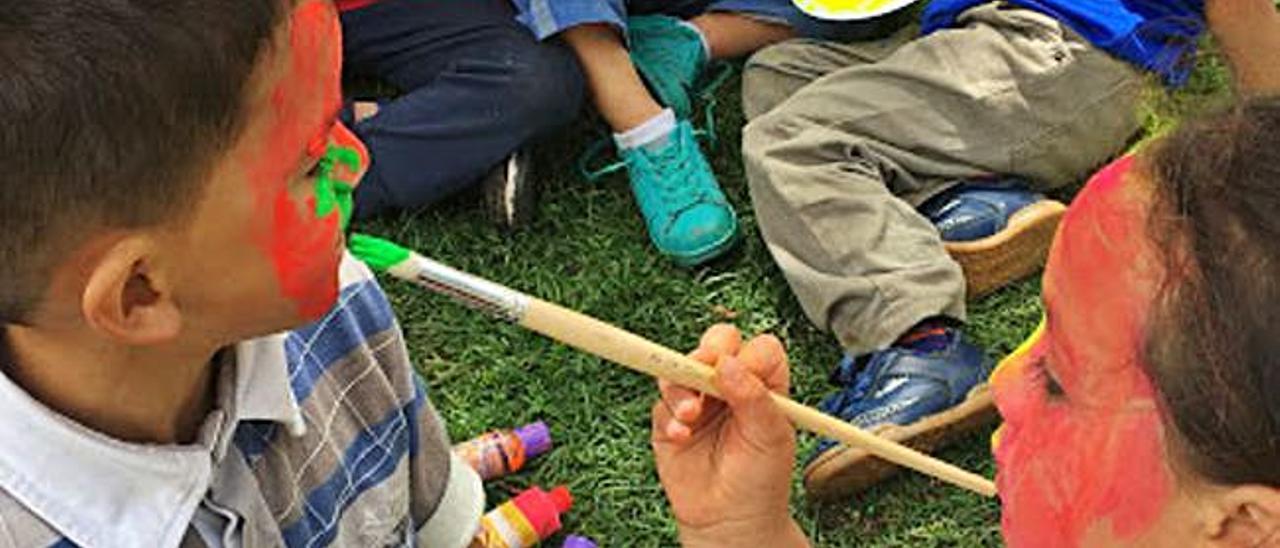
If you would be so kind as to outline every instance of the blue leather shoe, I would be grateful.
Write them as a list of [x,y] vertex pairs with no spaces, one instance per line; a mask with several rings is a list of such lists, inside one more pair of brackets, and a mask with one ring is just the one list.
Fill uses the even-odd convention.
[[1036,272],[1042,267],[1066,206],[1030,190],[1024,180],[1014,178],[965,181],[929,200],[918,208],[938,229],[949,253],[963,268],[968,285],[968,297],[977,298]]
[[[945,346],[931,352],[895,346],[859,359],[848,357],[842,359],[831,379],[844,388],[821,402],[820,409],[854,425],[923,451],[933,450],[996,419],[994,404],[985,385],[993,364],[979,348],[967,342],[957,329],[947,329]],[[805,487],[811,497],[828,498],[850,494],[867,488],[896,471],[896,467],[861,450],[845,447],[831,440],[822,440],[804,470]]]
[[979,180],[962,182],[927,201],[918,208],[937,228],[945,242],[969,242],[992,236],[1005,229],[1013,215],[1025,208],[1046,199],[1042,194],[1032,192],[1022,179],[1011,178],[1002,180]]

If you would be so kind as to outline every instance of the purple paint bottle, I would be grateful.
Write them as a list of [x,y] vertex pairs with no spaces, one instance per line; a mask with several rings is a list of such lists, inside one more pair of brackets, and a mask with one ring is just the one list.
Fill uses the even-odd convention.
[[581,536],[569,535],[565,540],[561,548],[597,548],[597,544],[589,538]]
[[522,468],[527,461],[551,450],[552,442],[549,430],[545,423],[539,421],[513,430],[500,430],[487,433],[469,441],[455,445],[453,449],[455,453],[474,468],[483,480],[495,479],[515,472]]

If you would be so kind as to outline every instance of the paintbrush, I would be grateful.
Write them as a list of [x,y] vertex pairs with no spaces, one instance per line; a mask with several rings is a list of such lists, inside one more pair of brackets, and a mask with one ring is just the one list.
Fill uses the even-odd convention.
[[[449,297],[469,307],[513,323],[575,348],[643,373],[714,396],[718,394],[711,382],[713,368],[677,352],[617,327],[580,313],[527,295],[436,262],[391,242],[357,233],[350,239],[349,250],[373,269],[416,284]],[[773,401],[796,427],[836,440],[889,461],[989,497],[995,495],[995,486],[990,480],[866,431],[779,394],[772,394]]]

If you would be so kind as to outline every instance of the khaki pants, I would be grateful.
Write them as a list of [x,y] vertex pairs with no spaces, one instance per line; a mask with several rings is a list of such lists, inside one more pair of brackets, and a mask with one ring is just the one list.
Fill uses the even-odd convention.
[[744,109],[750,121],[744,131],[743,150],[752,197],[764,239],[810,320],[835,334],[847,352],[861,354],[886,347],[920,320],[937,315],[965,319],[965,283],[959,266],[948,256],[935,228],[914,208],[956,179],[1001,174],[1025,176],[1043,190],[1081,181],[1090,171],[1121,150],[1138,129],[1136,107],[1145,80],[1137,70],[1099,50],[1049,16],[992,2],[964,13],[957,27],[921,37],[911,28],[883,41],[847,45],[798,39],[765,49],[749,60],[744,77]]

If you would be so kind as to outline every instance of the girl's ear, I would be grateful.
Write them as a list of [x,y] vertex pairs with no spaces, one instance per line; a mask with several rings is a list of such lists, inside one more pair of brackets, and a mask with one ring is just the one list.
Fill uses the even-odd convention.
[[1219,494],[1212,495],[1206,502],[1206,531],[1213,545],[1228,547],[1267,547],[1280,546],[1280,489],[1258,485],[1245,485],[1231,488]]
[[105,335],[127,345],[144,346],[166,342],[176,337],[182,329],[182,316],[173,296],[172,288],[162,268],[158,268],[155,242],[143,236],[132,236],[119,241],[98,258],[89,268],[89,272],[81,297],[80,308],[87,325]]

